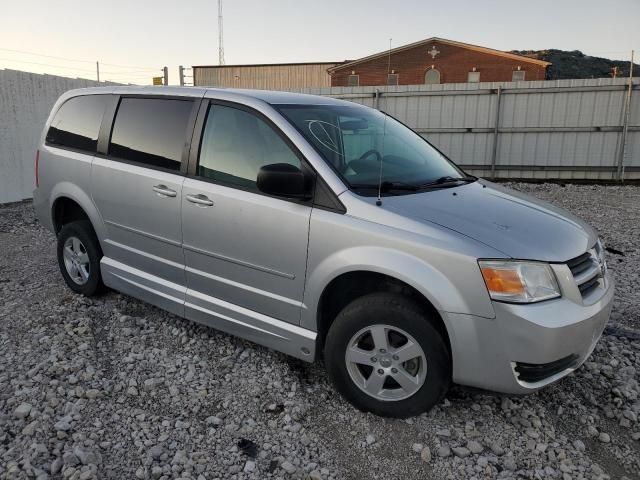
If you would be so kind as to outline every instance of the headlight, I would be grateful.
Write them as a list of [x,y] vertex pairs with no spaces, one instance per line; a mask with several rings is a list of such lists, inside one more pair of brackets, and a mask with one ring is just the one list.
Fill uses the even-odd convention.
[[493,300],[521,303],[531,303],[558,297],[560,296],[559,288],[554,274],[549,265],[545,263],[521,261],[511,261],[479,260],[479,265],[490,296]]
[[605,275],[607,271],[607,266],[605,254],[605,248],[604,244],[599,237],[595,246],[595,250],[597,257],[598,262],[600,266],[602,274]]

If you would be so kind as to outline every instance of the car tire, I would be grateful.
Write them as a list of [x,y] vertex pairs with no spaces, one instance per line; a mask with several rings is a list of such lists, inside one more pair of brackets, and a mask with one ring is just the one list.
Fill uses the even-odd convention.
[[336,388],[343,396],[360,410],[388,417],[405,418],[425,412],[441,401],[448,389],[451,379],[451,357],[446,341],[433,323],[433,314],[409,298],[396,293],[374,293],[359,298],[351,302],[340,312],[331,326],[325,341],[324,357],[329,376]]
[[57,255],[59,267],[63,277],[69,288],[75,292],[87,296],[92,296],[104,291],[105,287],[102,281],[100,269],[100,261],[103,255],[100,245],[92,226],[88,220],[69,222],[63,226],[57,236]]

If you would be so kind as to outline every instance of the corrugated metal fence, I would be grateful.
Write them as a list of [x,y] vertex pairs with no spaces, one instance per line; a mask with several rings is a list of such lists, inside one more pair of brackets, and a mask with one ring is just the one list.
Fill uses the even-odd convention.
[[31,197],[34,186],[34,161],[37,145],[45,122],[54,103],[63,92],[72,89],[110,84],[83,79],[63,77],[0,69],[0,203],[16,201]]
[[[427,85],[385,87],[340,87],[305,90],[303,92],[342,98],[384,110],[413,128],[443,151],[470,173],[487,177],[512,178],[592,180],[640,179],[640,79],[635,77],[627,116],[628,79],[596,79],[495,83]],[[33,185],[33,164],[35,151],[42,127],[53,104],[60,94],[69,89],[101,85],[94,81],[6,70],[0,70],[0,203],[20,200],[31,196]]]
[[[640,179],[640,78],[634,78],[629,113],[625,115],[629,85],[628,79],[589,79],[546,81],[427,85],[384,87],[340,87],[298,90],[303,92],[345,99],[383,110],[417,131],[470,173],[486,177],[509,178],[595,180]],[[627,118],[627,133],[624,127]]]

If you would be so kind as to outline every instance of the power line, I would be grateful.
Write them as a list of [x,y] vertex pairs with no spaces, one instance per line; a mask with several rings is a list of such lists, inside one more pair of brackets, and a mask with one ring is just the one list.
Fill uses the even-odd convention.
[[[75,62],[95,64],[95,60],[86,60],[76,59],[65,57],[55,56],[28,51],[11,49],[1,48],[0,47],[0,51],[10,52],[36,56],[68,61]],[[149,67],[138,65],[129,65],[115,64],[100,62],[101,65],[105,65],[122,68],[144,68],[155,69],[158,67]]]
[[[118,72],[106,72],[109,78],[104,80],[120,83],[139,82],[143,80],[149,82],[149,78],[152,76],[152,72],[156,73],[159,69],[151,69],[147,74],[146,71],[137,71],[136,73]],[[69,70],[81,76],[88,77],[87,73],[95,74],[95,71],[82,68],[29,61],[4,58],[0,58],[0,61],[12,62],[39,66],[51,68],[53,72],[57,69]]]
[[142,80],[142,79],[151,81],[152,76],[151,75],[147,75],[136,77],[114,77],[110,75],[105,75],[105,78],[109,78],[115,81],[116,80],[120,82],[124,82],[126,80]]
[[105,65],[110,66],[125,68],[138,68],[153,69],[157,69],[157,67],[149,67],[137,65],[126,65],[114,64],[102,62],[100,62],[101,65]]
[[0,48],[0,50],[9,52],[18,53],[37,56],[56,59],[70,61],[74,62],[89,63],[94,63],[95,61],[82,60],[63,57],[40,54],[32,52],[20,50],[8,49],[4,48]]
[[[162,69],[156,68],[152,69],[150,69],[130,71],[103,71],[101,68],[101,73],[109,74],[124,75],[142,73],[149,73],[147,74],[156,73],[162,71]],[[104,64],[100,63],[101,67]]]
[[152,71],[125,72],[103,71],[101,68],[101,74],[103,73],[107,75],[124,76],[142,76],[147,75],[158,76],[158,73],[162,73],[164,71],[161,69],[155,69]]
[[41,63],[37,62],[33,62],[21,60],[10,59],[4,58],[0,58],[1,62],[2,61],[31,64],[35,65],[51,67],[55,68],[72,70],[77,71],[88,72],[95,73],[95,70],[82,69],[75,67],[67,67],[58,65]]

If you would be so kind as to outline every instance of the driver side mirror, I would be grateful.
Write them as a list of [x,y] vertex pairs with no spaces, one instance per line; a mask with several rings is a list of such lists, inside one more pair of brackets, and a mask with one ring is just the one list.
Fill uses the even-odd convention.
[[257,178],[257,186],[259,190],[267,194],[289,198],[307,199],[311,197],[310,181],[301,170],[293,165],[285,163],[278,163],[262,166],[260,169]]

